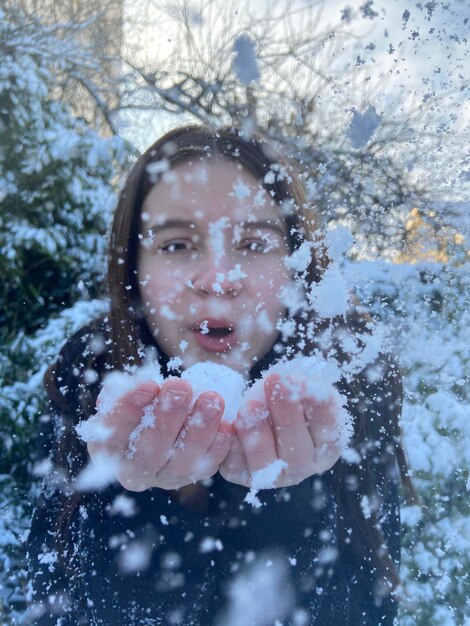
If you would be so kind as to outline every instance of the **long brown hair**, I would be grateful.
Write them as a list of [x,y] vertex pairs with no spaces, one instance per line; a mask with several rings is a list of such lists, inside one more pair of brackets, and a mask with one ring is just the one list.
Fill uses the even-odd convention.
[[[137,278],[138,236],[142,205],[147,195],[160,178],[157,172],[194,158],[210,159],[223,157],[234,161],[254,175],[280,206],[286,223],[289,249],[292,253],[304,242],[318,239],[317,209],[308,202],[295,165],[283,157],[262,137],[247,136],[240,130],[229,128],[215,130],[197,126],[184,126],[168,133],[153,144],[135,163],[120,195],[111,230],[109,252],[108,287],[111,304],[109,316],[99,332],[105,332],[107,348],[99,363],[92,353],[83,367],[93,366],[102,376],[105,368],[122,369],[128,365],[140,365],[147,347],[156,344],[142,313]],[[365,403],[372,393],[371,384],[363,374],[351,382],[343,381],[342,387],[350,402],[350,408],[356,418],[354,446],[359,455],[360,462],[349,463],[340,459],[326,477],[335,490],[345,554],[368,563],[373,578],[388,593],[398,585],[397,568],[387,549],[377,515],[374,511],[365,519],[361,508],[364,496],[374,499],[379,473],[398,467],[404,484],[411,490],[401,438],[399,421],[402,395],[400,374],[391,360],[383,356],[380,392],[387,407],[387,424],[379,423],[379,419],[365,419],[365,411],[359,410],[358,403]],[[354,311],[347,317],[326,322],[317,320],[313,311],[304,309],[295,315],[296,332],[286,343],[294,352],[299,352],[299,333],[313,320],[320,334],[328,323],[368,333],[369,318]],[[64,469],[72,455],[80,459],[68,470],[73,476],[86,462],[86,451],[73,432],[75,417],[65,428],[57,460]],[[309,287],[320,279],[330,260],[320,240],[310,249],[311,260],[302,277]],[[77,415],[77,401],[80,406],[80,419],[93,413],[99,384],[83,388],[79,396],[69,399],[69,414]],[[57,396],[57,368],[50,370],[46,378],[52,399],[60,406]],[[66,530],[80,496],[74,495],[65,508],[61,526]],[[309,355],[316,346],[314,338],[306,341],[303,333],[303,352]],[[336,346],[339,360],[348,358]],[[60,407],[67,413],[67,402]],[[347,488],[354,483],[355,489]]]

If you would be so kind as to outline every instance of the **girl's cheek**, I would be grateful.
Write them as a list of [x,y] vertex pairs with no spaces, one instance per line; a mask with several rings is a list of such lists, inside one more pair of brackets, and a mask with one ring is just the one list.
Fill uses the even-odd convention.
[[145,278],[140,281],[141,291],[150,297],[156,298],[163,300],[171,294],[175,295],[183,290],[184,286],[187,281],[181,268],[177,268],[171,267],[164,263],[157,268],[153,267],[145,274]]
[[152,305],[159,305],[166,301],[168,301],[172,293],[173,289],[170,284],[166,285],[159,281],[157,284],[153,281],[149,280],[145,285],[141,285],[141,290],[142,298],[145,304]]
[[188,282],[187,272],[185,272],[179,267],[163,267],[161,271],[155,273],[155,280],[160,284],[163,290],[174,289],[181,291],[186,283]]
[[268,271],[264,276],[265,280],[273,287],[280,287],[288,284],[293,281],[291,274],[283,267],[271,267]]

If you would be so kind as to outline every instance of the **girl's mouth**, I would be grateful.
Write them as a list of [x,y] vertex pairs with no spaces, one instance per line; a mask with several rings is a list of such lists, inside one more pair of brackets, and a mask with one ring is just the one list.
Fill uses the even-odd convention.
[[220,327],[222,328],[208,328],[206,335],[210,337],[217,337],[222,338],[228,335],[232,332],[232,328],[224,328]]
[[226,320],[206,318],[198,321],[192,326],[191,331],[193,334],[196,342],[199,347],[210,352],[225,352],[229,350],[235,345],[236,341],[235,337],[236,333],[234,325],[230,322]]

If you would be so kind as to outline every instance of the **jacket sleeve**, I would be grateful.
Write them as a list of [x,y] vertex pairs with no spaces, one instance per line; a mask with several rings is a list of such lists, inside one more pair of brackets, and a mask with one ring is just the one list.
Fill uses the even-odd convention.
[[[349,626],[391,626],[396,623],[398,604],[395,597],[388,587],[390,583],[382,582],[371,574],[371,560],[366,551],[362,558],[346,548],[343,558],[345,574],[350,583],[351,596]],[[389,466],[385,466],[376,469],[377,490],[376,495],[378,505],[375,517],[379,524],[384,546],[387,550],[398,572],[400,559],[399,485],[396,470]],[[363,516],[368,514],[369,502],[362,501],[363,509]],[[356,526],[352,532],[357,532]]]
[[[30,605],[28,611],[28,617],[35,626],[72,626],[80,623],[78,616],[86,614],[86,607],[78,592],[79,580],[79,569],[73,567],[78,560],[77,554],[60,554],[57,539],[57,531],[66,498],[64,494],[64,481],[59,471],[54,469],[44,480],[33,514],[27,545],[27,562],[31,587]],[[61,420],[59,415],[55,414],[47,420],[41,420],[38,442],[40,458],[51,461],[53,457],[57,433],[60,428]]]
[[[362,374],[354,400],[354,411],[361,433],[356,449],[359,460],[350,464],[343,462],[343,483],[341,488],[350,493],[343,501],[342,509],[345,521],[346,532],[343,538],[343,558],[346,575],[351,582],[351,609],[350,626],[391,626],[396,621],[397,603],[392,589],[397,580],[400,561],[400,481],[396,450],[400,435],[399,425],[402,397],[402,389],[400,373],[395,363],[385,354],[374,366],[373,370]],[[376,557],[387,553],[390,558],[388,567],[383,558],[379,561]],[[384,374],[378,378],[376,374],[381,370]]]
[[[68,472],[74,476],[80,468],[87,449],[68,447],[66,456],[62,448],[62,439],[82,415],[81,400],[92,388],[97,393],[99,382],[81,385],[81,375],[88,365],[91,340],[106,333],[103,321],[98,321],[81,329],[66,342],[54,363],[50,365],[43,380],[49,397],[49,412],[40,420],[37,438],[38,449],[37,453],[38,459],[47,461],[52,467],[52,472],[46,476],[34,510],[27,546],[27,559],[32,590],[30,611],[35,626],[77,626],[84,615],[83,623],[88,624],[86,601],[81,582],[81,557],[79,553],[80,507],[75,506],[77,497],[69,487],[62,464],[66,463]],[[66,548],[61,549],[59,544],[60,526],[66,507],[72,505],[74,511],[67,526],[69,534]]]
[[[366,557],[362,562],[356,563],[355,574],[358,583],[353,593],[350,622],[351,626],[391,626],[396,622],[398,604],[394,594],[390,592],[390,582],[384,581],[370,575],[370,562]],[[378,523],[383,540],[382,546],[387,550],[398,574],[400,561],[401,535],[399,512],[399,484],[398,473],[393,463],[385,463],[376,467],[374,475],[377,482],[376,503],[368,501],[363,504],[363,514],[367,517],[369,506],[376,507],[374,518]]]

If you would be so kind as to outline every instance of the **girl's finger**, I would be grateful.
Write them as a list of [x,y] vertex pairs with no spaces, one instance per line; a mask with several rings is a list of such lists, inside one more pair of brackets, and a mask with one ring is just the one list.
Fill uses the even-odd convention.
[[247,402],[245,406],[239,411],[236,419],[233,424],[245,454],[248,469],[251,474],[264,468],[273,462],[278,459],[274,435],[272,426],[269,420],[269,415],[263,403],[253,400]]
[[99,404],[98,408],[98,414],[89,419],[94,421],[97,431],[100,435],[96,441],[92,441],[87,445],[91,456],[95,453],[108,451],[113,454],[123,455],[127,450],[129,443],[129,435],[141,422],[145,412],[145,407],[153,402],[158,395],[160,388],[157,383],[151,381],[141,384],[134,390],[121,397],[110,411],[103,416],[99,415]]
[[307,424],[315,449],[315,463],[317,467],[322,468],[317,471],[325,471],[334,465],[339,458],[341,450],[338,441],[337,406],[334,399],[320,402],[312,398],[303,399],[303,405]]
[[165,483],[175,478],[179,481],[185,478],[188,483],[188,477],[194,481],[213,474],[218,469],[218,463],[214,468],[214,462],[206,455],[213,442],[220,425],[220,421],[224,411],[224,400],[220,395],[214,392],[205,392],[200,395],[195,404],[191,415],[176,440],[169,463],[158,473],[158,480]]
[[250,486],[250,475],[244,450],[236,432],[233,432],[231,440],[230,450],[221,464],[220,463],[219,471],[222,477],[227,481],[246,486]]
[[285,471],[285,475],[289,477],[291,484],[297,483],[315,472],[314,460],[315,456],[314,444],[306,420],[302,403],[296,392],[287,385],[282,383],[279,375],[273,375],[268,377],[265,383],[265,394],[272,423],[278,457],[287,462],[288,466]]
[[168,489],[175,489],[188,484],[203,480],[212,476],[220,470],[220,465],[227,456],[230,450],[233,437],[233,431],[230,425],[223,421],[214,437],[211,445],[205,455],[197,459],[193,468],[188,468],[187,473],[182,474],[179,467],[177,472],[171,471],[172,463],[170,462],[157,476],[158,485]]
[[233,427],[229,423],[222,421],[219,425],[217,432],[206,454],[212,461],[217,471],[224,460],[225,460],[231,449],[234,438],[234,432]]
[[173,379],[164,383],[155,402],[146,408],[143,418],[128,437],[128,445],[122,460],[119,480],[123,484],[121,478],[125,479],[127,488],[140,491],[140,485],[154,483],[156,474],[169,462],[174,450],[174,445],[183,425],[189,416],[192,393],[191,385],[182,379]]

